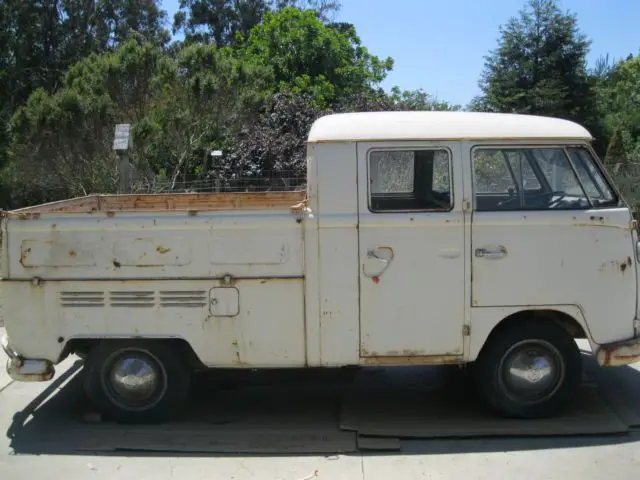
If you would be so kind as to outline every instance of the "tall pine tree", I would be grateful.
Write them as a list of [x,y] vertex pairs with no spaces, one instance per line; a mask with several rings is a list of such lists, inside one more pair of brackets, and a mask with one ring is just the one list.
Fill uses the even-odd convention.
[[507,22],[500,30],[499,46],[485,58],[485,66],[480,82],[482,96],[474,101],[473,106],[479,110],[533,114],[564,117],[588,124],[592,123],[593,89],[587,72],[586,59],[590,42],[578,29],[575,15],[561,11],[556,0],[529,0],[525,8]]

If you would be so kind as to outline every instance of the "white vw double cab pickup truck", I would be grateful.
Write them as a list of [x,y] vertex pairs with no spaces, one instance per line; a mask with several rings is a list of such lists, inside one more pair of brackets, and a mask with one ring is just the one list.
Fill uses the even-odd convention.
[[400,365],[467,364],[481,397],[499,415],[531,418],[554,415],[573,397],[581,380],[581,355],[575,339],[587,339],[600,366],[619,366],[640,360],[640,323],[638,315],[638,233],[630,210],[591,148],[591,133],[571,121],[533,116],[460,112],[380,112],[329,115],[315,121],[308,136],[306,190],[290,192],[120,195],[95,195],[2,212],[1,295],[9,376],[18,381],[48,381],[54,376],[54,366],[73,353],[86,359],[81,373],[87,395],[104,416],[118,422],[158,422],[184,407],[193,371],[202,368],[289,368]]

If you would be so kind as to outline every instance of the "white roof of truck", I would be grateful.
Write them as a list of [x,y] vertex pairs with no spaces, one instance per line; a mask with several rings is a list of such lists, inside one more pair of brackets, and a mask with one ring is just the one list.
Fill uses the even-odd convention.
[[557,118],[528,115],[495,113],[433,111],[414,111],[410,112],[370,112],[335,114],[325,116],[320,118],[313,124],[308,137],[308,143],[344,141],[422,140],[511,139],[547,139],[591,141],[592,137],[586,129],[577,123]]

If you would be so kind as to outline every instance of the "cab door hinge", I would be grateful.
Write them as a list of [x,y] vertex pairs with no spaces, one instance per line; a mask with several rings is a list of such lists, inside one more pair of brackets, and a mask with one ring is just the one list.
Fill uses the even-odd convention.
[[470,336],[471,330],[471,329],[470,325],[464,325],[462,328],[462,332],[463,336]]

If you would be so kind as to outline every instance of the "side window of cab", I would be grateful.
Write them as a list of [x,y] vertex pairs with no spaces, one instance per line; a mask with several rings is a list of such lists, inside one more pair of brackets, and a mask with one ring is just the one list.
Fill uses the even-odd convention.
[[447,212],[453,208],[453,200],[451,174],[452,165],[450,152],[446,149],[440,149],[390,150],[374,150],[369,152],[368,159],[369,191],[369,209],[373,212],[378,213],[407,211],[416,212],[422,211]]
[[472,152],[475,211],[545,210],[572,210],[614,206],[618,204],[618,199],[589,150],[583,147],[506,147],[476,147]]

